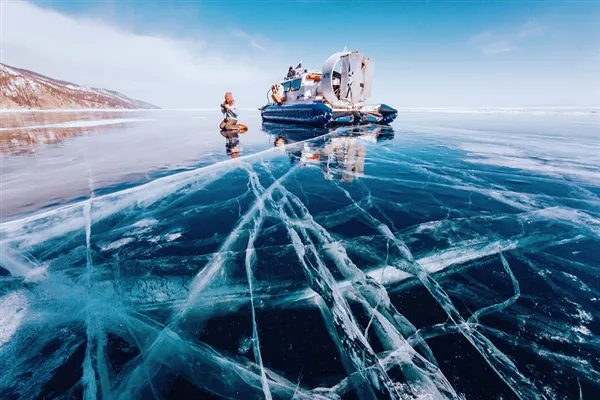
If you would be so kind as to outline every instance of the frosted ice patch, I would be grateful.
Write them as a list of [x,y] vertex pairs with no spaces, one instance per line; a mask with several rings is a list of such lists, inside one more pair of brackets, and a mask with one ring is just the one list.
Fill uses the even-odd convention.
[[0,348],[12,338],[21,324],[23,319],[27,312],[28,306],[28,301],[25,295],[24,291],[15,291],[0,298]]
[[578,319],[582,322],[591,322],[593,319],[592,314],[584,310],[580,309],[578,309],[576,314],[573,315],[574,317]]
[[469,152],[481,154],[503,155],[506,156],[526,156],[523,150],[516,149],[508,146],[492,144],[484,143],[465,143],[460,146],[462,150]]
[[239,344],[238,353],[241,354],[245,354],[249,352],[252,346],[252,338],[250,337],[246,337],[242,339],[241,339]]
[[183,235],[179,232],[175,232],[175,233],[168,234],[160,236],[161,235],[155,236],[153,236],[146,239],[149,243],[170,242],[176,240],[182,236]]
[[575,282],[579,281],[577,280],[579,279],[575,276],[571,274],[566,272],[562,272],[563,276],[564,275],[571,280]]
[[584,167],[580,167],[573,165],[566,165],[562,166],[555,164],[548,164],[531,159],[527,159],[515,157],[488,156],[484,158],[466,158],[464,161],[474,164],[478,164],[493,165],[497,166],[524,170],[529,172],[557,177],[566,176],[577,178],[596,183],[599,182],[600,171]]
[[[386,284],[395,283],[405,280],[413,276],[406,272],[400,270],[392,266],[385,266],[365,273],[380,283],[386,285]],[[344,285],[342,283],[341,288],[346,288],[343,286],[349,286],[348,284]]]
[[430,221],[432,222],[427,222],[423,223],[416,227],[415,232],[416,233],[422,233],[436,230],[441,227],[444,222],[445,221]]
[[170,242],[176,240],[182,236],[183,235],[179,232],[175,232],[177,233],[173,233],[165,235],[164,239],[166,240],[164,241]]
[[158,223],[158,220],[154,219],[142,219],[130,226],[136,228],[136,232],[145,232],[149,230],[150,228]]
[[591,331],[586,327],[582,325],[578,326],[576,326],[571,328],[573,331],[587,336],[591,335]]
[[115,250],[124,246],[134,241],[135,239],[130,237],[127,237],[120,239],[111,243],[108,245],[101,248],[102,251],[108,251]]
[[155,219],[142,219],[133,224],[132,226],[138,228],[144,228],[149,227],[156,224],[159,221]]
[[47,276],[47,265],[43,265],[45,266],[41,266],[33,268],[29,271],[25,277],[24,281],[27,282],[38,282],[45,279]]
[[548,339],[556,342],[569,343],[569,339],[567,337],[557,336],[543,335],[539,335],[539,337]]
[[27,258],[23,258],[21,254],[17,255],[11,253],[13,252],[8,248],[3,248],[4,251],[0,254],[1,268],[9,272],[14,277],[23,277],[25,282],[37,282],[47,277],[47,265],[32,264],[32,261]]
[[131,225],[132,229],[130,235],[137,236],[141,236],[147,234],[153,230],[158,221],[154,219],[143,219]]
[[157,243],[161,240],[161,236],[154,236],[149,238],[146,240],[150,243]]

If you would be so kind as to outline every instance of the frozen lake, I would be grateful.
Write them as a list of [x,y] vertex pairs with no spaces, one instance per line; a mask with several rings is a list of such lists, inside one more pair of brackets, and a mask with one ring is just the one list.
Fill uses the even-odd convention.
[[403,398],[530,399],[600,398],[600,116],[591,110],[403,110],[392,126],[321,130],[262,124],[258,110],[243,110],[239,119],[250,127],[246,134],[224,136],[218,131],[219,111],[68,112],[2,113],[0,131],[2,166],[0,217],[0,398],[192,398],[354,399]]

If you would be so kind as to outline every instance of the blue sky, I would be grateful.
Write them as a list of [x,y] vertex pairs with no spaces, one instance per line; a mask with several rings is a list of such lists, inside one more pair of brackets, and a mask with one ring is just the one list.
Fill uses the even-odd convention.
[[[373,99],[401,107],[600,106],[600,1],[353,1],[269,0],[155,1],[36,1],[28,3],[9,1],[3,3],[3,42],[2,61],[78,83],[109,87],[165,107],[212,107],[228,89],[250,107],[260,105],[270,82],[279,79],[289,66],[302,60],[304,66],[319,68],[329,55],[344,48],[360,50],[376,61]],[[24,33],[16,19],[39,21],[30,33]],[[65,65],[68,54],[81,54]],[[60,25],[55,41],[50,34]],[[59,56],[52,56],[54,46]],[[49,36],[36,44],[41,36]]]

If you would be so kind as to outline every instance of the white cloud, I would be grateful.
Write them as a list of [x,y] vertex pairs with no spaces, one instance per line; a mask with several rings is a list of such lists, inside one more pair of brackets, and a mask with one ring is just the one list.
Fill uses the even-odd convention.
[[468,44],[475,45],[488,41],[492,39],[494,35],[492,31],[487,30],[476,34],[470,37],[468,41]]
[[531,20],[524,24],[523,24],[517,34],[517,37],[522,38],[532,37],[535,36],[539,36],[545,33],[546,29],[545,25],[544,25],[536,20]]
[[530,20],[512,31],[498,33],[488,30],[481,32],[470,37],[467,43],[472,46],[476,47],[485,54],[491,55],[513,51],[517,49],[519,44],[523,42],[524,40],[543,35],[546,30],[546,26],[535,20]]
[[246,39],[251,46],[260,50],[265,51],[266,51],[266,48],[259,44],[260,38],[261,37],[256,37],[249,34],[240,29],[236,29],[233,31],[233,35],[240,38]]
[[[11,1],[2,3],[2,62],[79,84],[117,90],[129,96],[164,107],[217,107],[225,90],[233,92],[241,106],[254,106],[260,104],[270,83],[283,73],[274,69],[273,63],[264,61],[266,48],[258,43],[257,39],[239,30],[230,36],[238,41],[227,51],[210,47],[211,38],[176,38],[154,35],[138,35],[94,19],[69,16],[22,1]],[[260,59],[250,48],[261,49]]]
[[481,46],[481,50],[486,54],[497,54],[511,51],[517,48],[509,42],[510,41],[503,40],[484,44]]

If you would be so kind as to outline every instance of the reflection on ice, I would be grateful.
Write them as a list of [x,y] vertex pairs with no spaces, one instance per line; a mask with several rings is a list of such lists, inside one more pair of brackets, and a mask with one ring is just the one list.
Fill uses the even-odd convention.
[[239,156],[243,149],[242,145],[240,144],[239,135],[238,131],[221,131],[221,135],[225,138],[226,142],[225,143],[226,153],[232,158],[236,158]]
[[87,120],[88,121],[71,121],[46,125],[37,125],[32,126],[0,128],[0,131],[19,130],[29,130],[47,128],[85,128],[97,126],[112,125],[124,124],[131,122],[139,122],[145,120],[133,118],[117,118],[115,119]]
[[[286,152],[290,158],[292,164],[298,163],[302,166],[318,166],[323,172],[323,176],[328,180],[334,179],[349,182],[358,177],[364,175],[366,152],[365,142],[377,143],[383,140],[390,140],[395,136],[392,127],[379,125],[354,127],[347,127],[335,129],[335,136],[325,136],[322,140],[309,141],[301,140],[313,136],[326,135],[330,130],[313,128],[297,127],[290,129],[285,126],[265,122],[263,129],[274,136],[274,147],[286,146]],[[298,140],[302,142],[296,144]]]
[[[552,180],[542,170],[539,177],[476,169],[457,154],[413,147],[406,133],[387,127],[364,127],[323,130],[264,125],[272,146],[265,150],[245,153],[240,144],[246,137],[223,133],[227,159],[109,194],[91,196],[82,201],[0,224],[0,370],[0,397],[179,398],[183,396],[274,399],[483,398],[490,394],[507,398],[563,398],[598,393],[599,371],[597,329],[598,284],[594,250],[600,241],[598,192],[594,188],[566,178]],[[509,152],[491,139],[483,146],[469,151]],[[519,157],[526,150],[512,143],[510,157]],[[538,186],[536,190],[524,190],[523,180]],[[573,200],[569,193],[588,193]],[[442,133],[427,131],[437,141]]]
[[33,144],[54,144],[73,137],[100,132],[108,128],[116,129],[125,127],[135,122],[151,121],[150,118],[140,116],[133,118],[121,112],[102,113],[96,112],[83,114],[71,113],[41,113],[29,114],[16,112],[16,113],[2,113],[2,125],[0,129],[0,152],[11,154],[21,154],[34,152]]

